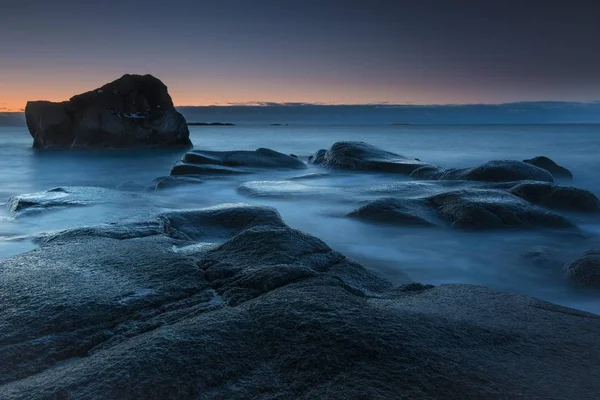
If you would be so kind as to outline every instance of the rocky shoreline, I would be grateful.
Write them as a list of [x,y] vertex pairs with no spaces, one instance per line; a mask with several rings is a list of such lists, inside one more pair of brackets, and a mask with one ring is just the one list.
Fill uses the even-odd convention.
[[[77,228],[37,236],[35,250],[0,261],[0,358],[0,386],[5,399],[56,398],[430,398],[595,398],[600,389],[600,316],[520,295],[503,293],[475,285],[395,285],[336,251],[317,238],[289,227],[274,208],[254,205],[226,204],[208,208],[170,211],[132,221]],[[573,177],[547,163],[496,160],[472,168],[448,170],[359,142],[340,142],[309,157],[298,157],[263,148],[253,151],[191,151],[165,176],[139,186],[124,186],[119,189],[66,187],[11,198],[8,205],[16,219],[67,207],[84,207],[102,202],[121,202],[132,196],[154,196],[153,190],[167,191],[186,186],[239,174],[249,177],[263,169],[298,170],[297,177],[283,181],[245,181],[238,186],[238,192],[252,198],[275,197],[287,202],[314,195],[333,199],[340,193],[326,186],[309,186],[337,173],[395,174],[410,178],[390,184],[360,188],[361,199],[355,210],[343,217],[389,226],[425,226],[431,229],[490,230],[553,229],[575,237],[583,234],[570,214],[600,214],[600,200],[590,192],[558,181]],[[600,286],[600,264],[597,250],[592,250],[564,266],[565,281],[592,288]]]

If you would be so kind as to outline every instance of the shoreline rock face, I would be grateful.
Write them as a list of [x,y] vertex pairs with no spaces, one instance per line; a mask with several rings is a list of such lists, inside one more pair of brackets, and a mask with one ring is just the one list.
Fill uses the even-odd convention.
[[225,205],[206,209],[170,212],[136,223],[73,229],[41,237],[38,249],[0,261],[0,390],[4,399],[57,398],[237,399],[260,398],[353,398],[385,399],[394,398],[428,399],[433,398],[595,398],[600,390],[600,364],[600,317],[520,295],[501,293],[474,285],[407,285],[395,287],[359,264],[332,250],[321,240],[288,227],[273,208],[242,205]]
[[107,148],[191,146],[187,125],[183,116],[177,112],[165,85],[158,79],[150,75],[124,75],[124,76],[95,90],[72,97],[69,101],[57,103],[46,101],[29,101],[25,109],[26,124],[33,139],[33,148]]

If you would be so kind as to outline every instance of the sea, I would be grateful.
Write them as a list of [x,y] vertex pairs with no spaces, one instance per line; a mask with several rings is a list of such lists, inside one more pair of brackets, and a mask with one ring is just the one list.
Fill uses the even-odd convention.
[[[248,197],[236,189],[240,184],[250,181],[279,181],[305,174],[324,172],[319,167],[311,166],[305,171],[270,170],[248,175],[208,179],[202,184],[152,192],[137,189],[150,186],[155,178],[168,175],[171,166],[180,159],[184,151],[163,150],[43,151],[31,148],[32,141],[26,127],[0,127],[0,201],[7,203],[0,209],[0,259],[35,249],[32,236],[73,227],[131,220],[169,210],[200,208],[225,203],[261,204],[275,207],[288,225],[322,239],[332,248],[359,262],[397,284],[416,282],[431,284],[464,283],[482,285],[506,292],[520,293],[556,303],[600,314],[600,291],[583,288],[568,282],[564,276],[563,265],[584,251],[600,247],[600,216],[588,214],[565,214],[582,229],[582,234],[575,236],[553,231],[527,231],[521,230],[469,232],[440,228],[397,227],[370,224],[343,217],[365,201],[382,197],[372,188],[408,179],[394,175],[363,173],[336,173],[303,182],[314,191],[322,191],[322,196],[286,196],[279,198]],[[541,155],[547,156],[569,169],[574,175],[573,185],[589,190],[600,197],[600,124],[542,125],[394,125],[190,126],[193,147],[204,150],[253,150],[264,147],[305,158],[316,151],[343,140],[360,140],[391,151],[444,167],[466,167],[496,159],[521,160]],[[84,207],[68,207],[15,217],[6,206],[11,196],[34,193],[67,186],[119,188],[126,196],[99,200],[97,204]]]

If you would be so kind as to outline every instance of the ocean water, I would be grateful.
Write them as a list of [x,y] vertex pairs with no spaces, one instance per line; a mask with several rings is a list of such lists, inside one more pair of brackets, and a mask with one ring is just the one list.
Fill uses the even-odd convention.
[[[381,174],[355,173],[336,173],[327,177],[302,182],[323,196],[294,196],[276,199],[252,198],[239,193],[236,188],[244,182],[282,180],[321,170],[312,166],[305,171],[266,171],[255,174],[206,180],[204,184],[157,192],[123,191],[123,196],[100,195],[99,204],[87,207],[66,208],[14,218],[5,207],[0,209],[0,258],[8,257],[35,248],[29,237],[36,234],[70,227],[125,220],[166,210],[196,208],[218,204],[242,202],[275,206],[289,225],[321,238],[333,248],[358,261],[396,283],[417,282],[436,284],[451,283],[479,284],[503,291],[521,293],[569,306],[600,313],[600,292],[577,287],[565,281],[561,266],[583,251],[600,246],[600,217],[586,214],[567,214],[582,228],[583,236],[551,231],[524,231],[464,232],[447,229],[402,228],[368,224],[343,218],[344,214],[359,206],[361,202],[387,196],[372,189],[407,178]],[[382,148],[444,167],[466,167],[493,159],[521,160],[540,155],[548,156],[572,171],[575,177],[572,183],[600,195],[600,125],[456,125],[356,126],[269,126],[191,127],[191,137],[196,149],[211,150],[250,150],[265,147],[305,157],[340,140],[362,140]],[[167,175],[170,168],[181,156],[184,151],[38,151],[31,148],[31,137],[25,128],[0,128],[0,201],[7,201],[11,196],[42,191],[60,186],[92,186],[114,189],[126,182],[122,187],[147,186],[157,177]],[[544,253],[549,262],[539,266],[523,255],[534,251]]]

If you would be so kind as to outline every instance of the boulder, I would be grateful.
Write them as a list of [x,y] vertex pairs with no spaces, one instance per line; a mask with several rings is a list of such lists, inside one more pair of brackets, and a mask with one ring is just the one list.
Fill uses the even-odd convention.
[[545,207],[572,211],[587,212],[600,212],[600,200],[592,193],[586,190],[574,187],[545,182],[522,182],[511,188],[510,192],[515,195],[535,204]]
[[523,162],[542,168],[546,170],[552,174],[555,178],[572,179],[573,177],[572,173],[567,169],[559,165],[555,162],[549,158],[544,156],[539,156],[531,159],[524,160]]
[[508,160],[493,160],[476,167],[457,169],[451,169],[431,174],[429,179],[452,180],[465,180],[495,182],[509,182],[527,180],[553,182],[554,178],[548,171],[533,165],[518,161]]
[[0,261],[0,387],[3,399],[57,398],[234,399],[261,398],[479,398],[563,398],[594,399],[600,390],[600,364],[600,317],[517,294],[507,294],[472,285],[410,285],[395,287],[359,264],[330,249],[323,241],[285,226],[273,209],[239,205],[164,214],[155,220],[129,225],[73,230],[56,234],[35,250]]
[[421,202],[403,199],[389,198],[385,198],[372,201],[348,214],[349,217],[373,222],[405,226],[430,226],[435,225],[426,218],[429,213],[426,205]]
[[306,164],[297,158],[270,149],[260,148],[254,151],[199,151],[195,150],[184,154],[181,161],[173,167],[170,173],[172,175],[196,175],[219,174],[240,174],[253,172],[255,169],[270,168],[295,169],[302,169],[306,168]]
[[565,272],[568,279],[579,284],[586,286],[600,288],[600,250],[591,250],[584,253],[576,259],[565,265]]
[[394,173],[398,173],[408,175],[415,170],[427,164],[413,158],[408,158],[379,148],[364,142],[337,142],[330,147],[325,153],[321,150],[315,154],[311,162],[318,165],[342,169],[364,171],[373,171]]
[[46,101],[31,101],[26,104],[25,115],[28,128],[33,138],[33,148],[108,148],[190,146],[189,132],[184,117],[176,111],[166,86],[158,79],[150,75],[124,75],[124,76],[95,90],[72,97],[69,101],[54,103]]
[[454,228],[464,229],[549,228],[575,228],[574,223],[559,215],[528,203],[520,198],[502,190],[486,189],[463,189],[444,192],[425,197],[407,198],[386,198],[373,201],[347,215],[351,217],[365,220],[397,225],[418,224],[422,225],[447,224]]
[[201,151],[195,150],[187,153],[182,157],[182,161],[188,163],[202,165],[206,164],[211,165],[218,165],[230,167],[269,168],[279,168],[302,169],[306,168],[305,163],[295,157],[266,148],[260,148],[254,151]]
[[427,199],[436,209],[437,215],[448,222],[454,227],[468,229],[528,228],[572,228],[576,227],[571,221],[559,215],[528,203],[518,197],[500,190],[484,189],[473,189],[449,192],[435,195]]

